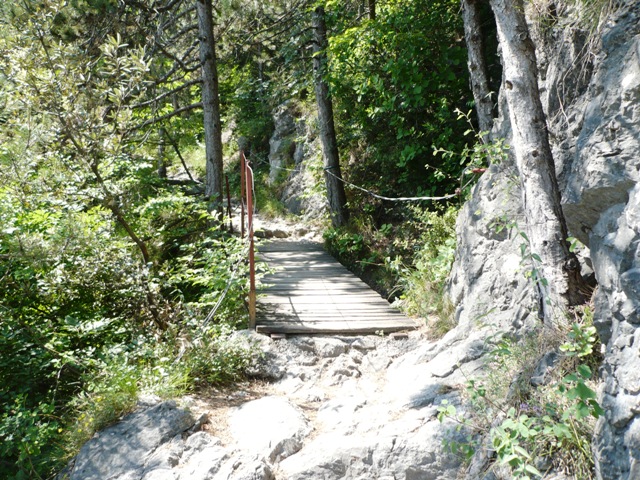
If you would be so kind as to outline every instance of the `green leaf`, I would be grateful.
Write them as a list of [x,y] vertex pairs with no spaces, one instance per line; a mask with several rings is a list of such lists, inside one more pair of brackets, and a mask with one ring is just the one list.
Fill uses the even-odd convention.
[[531,456],[527,450],[522,447],[518,445],[515,445],[514,447],[514,451],[520,454],[520,456],[521,456],[527,459],[531,459]]
[[587,365],[582,364],[577,367],[577,371],[580,376],[585,379],[590,379],[592,375],[591,368]]
[[595,399],[597,396],[595,391],[591,389],[583,382],[578,382],[574,389],[578,398],[582,400]]
[[536,476],[541,477],[543,476],[542,473],[533,466],[529,464],[527,464],[524,469],[526,472],[531,473],[531,474]]

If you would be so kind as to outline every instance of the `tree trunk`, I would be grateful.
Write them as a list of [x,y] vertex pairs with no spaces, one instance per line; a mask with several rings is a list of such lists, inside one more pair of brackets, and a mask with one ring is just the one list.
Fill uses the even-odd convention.
[[341,173],[334,121],[332,103],[324,76],[327,63],[326,48],[328,44],[324,8],[320,6],[316,8],[313,14],[314,44],[313,48],[314,54],[313,60],[315,92],[318,108],[318,114],[320,133],[324,156],[325,179],[332,223],[334,227],[346,225],[349,218],[349,214],[346,204],[346,197]]
[[164,127],[159,129],[159,139],[157,155],[158,155],[157,162],[157,173],[159,178],[163,179],[167,179],[167,164],[165,154],[165,131]]
[[371,20],[375,20],[376,18],[376,0],[368,0],[368,7],[369,19]]
[[200,59],[202,67],[202,99],[204,118],[204,132],[206,155],[206,172],[205,195],[208,199],[210,211],[216,210],[222,213],[223,199],[223,165],[219,91],[215,45],[215,40],[213,32],[213,21],[212,0],[196,0],[196,4],[200,41]]
[[504,71],[504,85],[513,135],[513,147],[522,185],[523,205],[526,219],[530,251],[528,253],[533,263],[532,276],[539,295],[540,315],[548,325],[556,325],[570,306],[582,303],[584,298],[579,289],[582,280],[579,263],[569,249],[567,228],[561,205],[561,198],[549,141],[545,115],[541,104],[537,81],[538,75],[534,45],[530,37],[525,18],[523,0],[490,0],[496,21]]
[[484,43],[481,29],[480,0],[462,0],[462,7],[465,35],[465,41],[467,46],[468,56],[468,65],[478,121],[478,125],[481,132],[490,132],[493,124],[492,103],[488,72],[484,50]]

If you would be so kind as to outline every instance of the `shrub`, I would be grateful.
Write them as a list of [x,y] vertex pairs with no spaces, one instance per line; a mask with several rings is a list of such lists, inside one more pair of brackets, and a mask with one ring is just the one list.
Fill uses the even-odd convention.
[[[527,336],[519,341],[503,337],[496,342],[488,355],[487,376],[483,379],[468,379],[467,399],[471,407],[467,416],[460,416],[452,405],[444,404],[439,407],[439,418],[453,417],[461,423],[467,425],[478,434],[463,447],[455,445],[457,451],[473,451],[482,444],[480,438],[484,433],[488,436],[498,464],[508,467],[514,479],[539,478],[552,469],[583,479],[594,479],[594,464],[590,444],[596,420],[604,412],[596,400],[595,383],[589,363],[597,362],[595,352],[598,340],[591,330],[587,314],[582,319],[588,323],[576,323],[564,332],[555,332],[553,336],[541,333]],[[540,358],[547,352],[565,352],[546,374],[546,381],[536,388],[532,385],[531,378]]]
[[430,332],[437,337],[441,337],[454,326],[452,317],[453,308],[444,291],[446,283],[454,258],[456,244],[455,225],[459,209],[453,205],[448,207],[437,207],[433,210],[428,210],[417,207],[412,208],[414,216],[412,222],[417,232],[417,248],[410,267],[403,265],[400,261],[396,261],[395,267],[399,273],[399,285],[403,291],[401,298],[404,307],[409,314],[425,317],[437,315],[430,325]]

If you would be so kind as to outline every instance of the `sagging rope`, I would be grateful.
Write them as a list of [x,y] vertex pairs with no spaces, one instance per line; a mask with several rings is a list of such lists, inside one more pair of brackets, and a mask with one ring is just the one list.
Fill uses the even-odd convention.
[[[373,197],[382,200],[396,202],[430,201],[436,201],[445,200],[458,197],[463,193],[461,192],[475,180],[471,179],[454,193],[442,196],[437,196],[401,197],[389,197],[383,196],[364,188],[347,181],[331,172],[332,169],[337,167],[327,167],[323,170],[330,175],[344,183],[344,184],[368,194]],[[465,169],[462,173],[463,177],[467,169]]]
[[213,319],[219,308],[226,297],[230,289],[233,284],[239,269],[238,267],[240,263],[244,260],[245,254],[244,254],[233,264],[232,269],[232,274],[228,281],[224,290],[216,304],[209,313],[205,319],[202,325],[203,328]]
[[[323,170],[346,185],[363,192],[378,199],[387,201],[398,202],[431,201],[438,201],[452,199],[460,196],[466,187],[470,185],[474,180],[473,178],[468,181],[454,193],[442,196],[429,196],[407,197],[389,197],[383,196],[362,187],[354,184],[334,174],[331,170],[337,167],[325,167]],[[264,161],[260,161],[261,165],[269,165],[270,168],[278,170],[299,173],[303,170],[295,169],[272,165]],[[481,168],[471,168],[472,173],[482,173],[487,169]],[[466,167],[462,173],[461,179],[470,168]]]

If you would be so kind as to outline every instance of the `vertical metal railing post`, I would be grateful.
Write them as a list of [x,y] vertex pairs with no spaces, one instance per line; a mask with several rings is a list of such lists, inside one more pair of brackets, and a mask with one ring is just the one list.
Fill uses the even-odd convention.
[[229,220],[229,233],[233,234],[233,226],[232,215],[231,200],[230,187],[228,175],[225,174],[225,179],[227,198],[227,213]]
[[243,151],[240,151],[240,189],[241,211],[241,221],[240,219],[241,238],[244,238],[245,234],[245,180],[246,160]]
[[253,216],[253,184],[254,186],[253,170],[242,153],[243,162],[245,167],[245,190],[247,201],[247,210],[248,226],[247,231],[249,243],[249,265],[250,273],[249,308],[249,329],[255,330],[256,324],[256,295],[255,272],[255,258],[254,239]]

